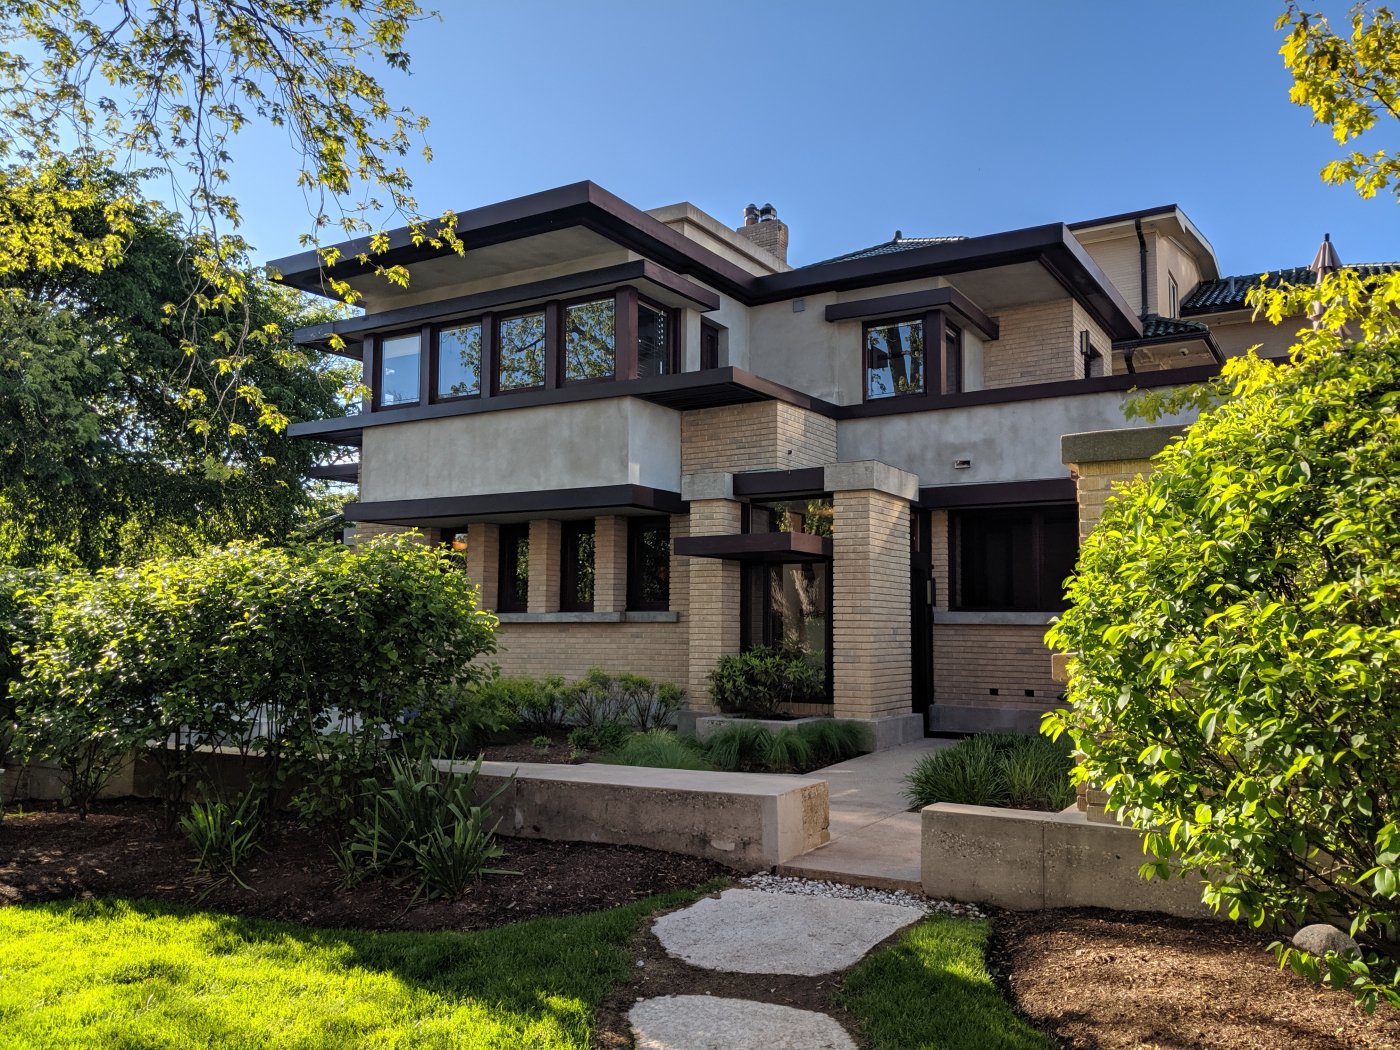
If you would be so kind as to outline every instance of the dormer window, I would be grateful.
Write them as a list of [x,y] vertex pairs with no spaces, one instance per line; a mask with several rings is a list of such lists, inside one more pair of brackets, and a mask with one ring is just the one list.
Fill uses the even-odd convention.
[[1174,276],[1169,271],[1168,276],[1168,317],[1173,318],[1179,317],[1179,291],[1177,282]]
[[421,400],[421,340],[418,332],[410,334],[387,337],[380,341],[378,404],[382,407],[415,404]]

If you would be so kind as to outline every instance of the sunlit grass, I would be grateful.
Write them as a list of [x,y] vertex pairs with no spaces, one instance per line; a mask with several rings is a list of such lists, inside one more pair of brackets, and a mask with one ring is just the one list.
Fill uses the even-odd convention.
[[649,912],[695,898],[695,892],[679,891],[604,912],[567,918],[535,920],[483,932],[429,934],[320,930],[139,901],[68,902],[0,909],[0,1040],[6,1048],[344,1047],[579,1048],[588,1046],[593,1008],[632,968],[626,943]]

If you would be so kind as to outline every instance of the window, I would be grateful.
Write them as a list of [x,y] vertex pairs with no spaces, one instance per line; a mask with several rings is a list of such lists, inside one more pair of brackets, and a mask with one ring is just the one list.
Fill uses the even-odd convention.
[[873,400],[896,396],[925,393],[924,362],[924,323],[922,319],[901,321],[881,322],[867,325],[864,331],[866,386],[867,400]]
[[1175,318],[1179,316],[1179,293],[1177,281],[1173,275],[1169,271],[1168,276],[1168,292],[1169,310],[1168,317]]
[[963,371],[962,334],[960,329],[953,325],[944,323],[945,332],[944,381],[943,392],[948,393],[960,392],[963,388]]
[[443,328],[437,333],[437,396],[442,399],[476,396],[480,394],[481,368],[481,326],[480,321]]
[[675,370],[671,358],[671,329],[669,313],[639,301],[637,308],[637,340],[638,376],[643,377],[670,374]]
[[665,610],[669,608],[669,583],[670,561],[669,518],[629,518],[628,555],[628,599],[627,606],[629,610]]
[[503,392],[543,387],[545,378],[546,333],[547,329],[545,312],[540,311],[499,320],[497,330],[497,389]]
[[615,371],[615,300],[610,298],[566,306],[564,310],[564,377],[566,382],[572,382],[612,378]]
[[700,348],[700,367],[703,370],[719,368],[719,352],[720,334],[719,329],[707,323],[702,322]]
[[499,579],[497,609],[504,612],[522,612],[528,609],[529,553],[529,524],[514,524],[499,526]]
[[591,611],[594,605],[595,553],[595,528],[593,520],[583,521],[566,521],[562,525],[561,577],[560,608],[565,611]]
[[971,611],[1057,611],[1065,609],[1064,581],[1071,575],[1078,550],[1078,516],[1075,504],[1030,508],[984,509],[956,511],[949,515],[954,573],[953,608]]
[[392,336],[381,339],[379,350],[379,377],[378,404],[383,407],[419,403],[420,397],[421,337],[416,333],[411,335]]

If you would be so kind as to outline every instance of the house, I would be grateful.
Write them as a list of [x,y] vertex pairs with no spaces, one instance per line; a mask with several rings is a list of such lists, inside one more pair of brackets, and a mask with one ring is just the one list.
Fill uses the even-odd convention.
[[[506,672],[579,674],[592,664],[681,683],[693,713],[708,709],[707,676],[719,656],[775,639],[805,644],[827,667],[828,701],[809,710],[872,721],[883,744],[931,731],[1029,730],[1060,695],[1042,638],[1074,560],[1079,538],[1075,480],[1060,458],[1061,435],[1128,427],[1121,408],[1131,389],[1196,383],[1251,344],[1282,355],[1291,334],[1251,320],[1243,295],[1257,277],[1221,277],[1211,244],[1177,206],[972,237],[903,236],[815,264],[787,262],[788,228],[771,206],[749,207],[735,230],[685,203],[644,212],[587,181],[459,214],[460,255],[393,233],[381,262],[408,268],[406,289],[379,279],[347,243],[334,273],[363,294],[364,315],[299,331],[302,343],[327,346],[334,333],[362,361],[372,395],[355,415],[294,425],[295,436],[359,449],[359,498],[346,509],[359,538],[406,527],[466,549],[468,570],[501,620],[499,661]],[[272,263],[287,285],[326,295],[317,255],[308,252]]]

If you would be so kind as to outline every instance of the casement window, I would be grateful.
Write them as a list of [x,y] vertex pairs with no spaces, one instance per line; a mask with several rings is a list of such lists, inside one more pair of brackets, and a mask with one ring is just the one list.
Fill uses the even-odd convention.
[[574,382],[614,378],[616,364],[616,301],[611,297],[567,305],[563,308],[563,332],[564,382]]
[[1179,317],[1179,291],[1177,282],[1174,276],[1168,271],[1168,306],[1169,312],[1167,316],[1171,318],[1175,318]]
[[670,523],[668,517],[635,517],[629,519],[627,577],[627,609],[632,610],[665,610],[669,609],[670,583]]
[[968,611],[1022,611],[1053,612],[1067,608],[1063,583],[1072,574],[1078,551],[1078,509],[1073,503],[1034,507],[957,510],[950,513],[949,521],[953,576],[952,609]]
[[417,404],[421,399],[421,334],[416,333],[384,337],[379,340],[377,405],[385,408],[402,405]]
[[866,394],[868,400],[925,393],[925,321],[921,318],[875,322],[864,325],[864,343]]
[[499,526],[499,564],[497,610],[504,612],[523,612],[528,609],[529,557],[529,525],[524,523]]
[[954,325],[945,322],[944,329],[944,378],[943,393],[962,392],[964,380],[962,334],[961,329]]
[[496,390],[504,392],[541,388],[545,385],[547,323],[545,310],[502,318],[496,323]]
[[702,370],[714,369],[719,367],[720,329],[710,324],[702,322],[701,331],[700,354],[700,366]]
[[595,524],[593,520],[563,522],[561,530],[562,542],[560,565],[560,607],[562,611],[592,611],[594,606],[595,568]]
[[671,374],[677,371],[674,359],[674,334],[670,311],[639,300],[637,307],[637,371],[639,377],[644,377]]
[[439,400],[479,396],[481,391],[482,337],[482,326],[480,321],[442,327],[436,334],[437,385],[436,393]]

